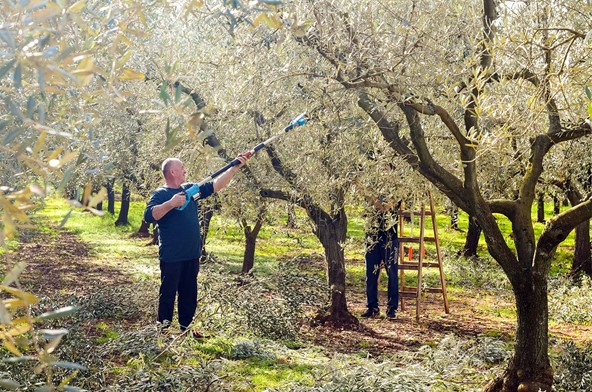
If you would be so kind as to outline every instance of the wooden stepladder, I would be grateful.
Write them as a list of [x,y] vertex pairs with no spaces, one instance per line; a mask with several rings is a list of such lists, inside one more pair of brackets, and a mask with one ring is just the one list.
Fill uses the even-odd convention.
[[[446,284],[443,269],[442,258],[438,236],[435,210],[432,195],[428,190],[430,205],[429,211],[422,205],[419,211],[406,211],[402,209],[399,210],[399,271],[400,277],[399,282],[399,291],[401,306],[401,310],[405,310],[405,298],[415,298],[416,302],[416,320],[419,321],[422,297],[422,293],[442,293],[444,304],[445,313],[449,314],[449,309],[446,290]],[[422,276],[424,268],[438,268],[440,279],[440,287],[423,287]],[[409,219],[413,220],[414,215],[419,217],[419,236],[413,236],[412,231],[409,236],[405,236],[405,220]],[[436,251],[436,261],[426,261],[425,242],[431,242],[435,243]],[[405,285],[405,271],[417,271],[417,278],[415,287]],[[431,217],[434,237],[429,237],[425,236],[425,221],[426,217]],[[414,243],[419,245],[414,256],[413,247]],[[406,253],[404,244],[408,244]]]

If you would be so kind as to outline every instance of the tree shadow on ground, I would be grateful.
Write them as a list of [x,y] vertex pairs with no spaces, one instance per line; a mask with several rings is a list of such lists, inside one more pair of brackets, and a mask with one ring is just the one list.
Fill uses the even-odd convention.
[[21,275],[19,281],[24,290],[30,290],[37,295],[45,295],[50,296],[54,293],[58,292],[62,294],[75,291],[78,295],[90,292],[94,288],[131,283],[131,279],[122,271],[114,267],[106,265],[100,265],[93,262],[88,245],[81,241],[75,234],[61,230],[50,233],[42,232],[35,230],[26,230],[20,233],[18,250],[6,254],[7,262],[5,267],[8,271],[12,265],[22,261],[26,262],[27,266]]

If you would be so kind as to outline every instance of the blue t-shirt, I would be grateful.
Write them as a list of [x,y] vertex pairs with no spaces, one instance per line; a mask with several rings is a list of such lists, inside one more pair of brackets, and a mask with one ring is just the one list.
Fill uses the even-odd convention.
[[[159,232],[159,259],[163,262],[177,262],[198,259],[201,254],[201,241],[197,202],[192,198],[189,204],[182,210],[172,209],[157,222],[152,215],[152,209],[156,206],[164,203],[169,200],[176,194],[184,191],[194,185],[193,183],[183,184],[180,188],[160,187],[153,192],[144,213],[144,220],[149,223],[157,223]],[[206,198],[214,193],[213,182],[208,182],[200,187],[200,199]]]

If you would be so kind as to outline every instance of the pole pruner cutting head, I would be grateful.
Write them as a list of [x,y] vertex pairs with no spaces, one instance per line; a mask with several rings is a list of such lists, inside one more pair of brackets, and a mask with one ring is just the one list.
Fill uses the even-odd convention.
[[307,123],[307,119],[305,117],[305,113],[303,113],[298,116],[292,120],[292,122],[283,130],[286,132],[290,131],[292,129],[306,124]]

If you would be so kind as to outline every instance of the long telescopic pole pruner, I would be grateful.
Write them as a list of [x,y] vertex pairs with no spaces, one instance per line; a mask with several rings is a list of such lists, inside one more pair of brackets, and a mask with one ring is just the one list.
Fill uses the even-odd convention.
[[[304,112],[291,121],[291,123],[275,135],[260,143],[244,154],[245,158],[249,158],[284,134],[292,130],[293,129],[306,124],[307,120]],[[197,197],[199,194],[199,188],[204,184],[214,179],[232,167],[240,164],[239,159],[234,159],[222,168],[211,174],[198,183],[187,189],[185,192],[187,198],[185,203],[180,207],[176,208],[179,210],[183,210],[189,203],[192,197]]]

